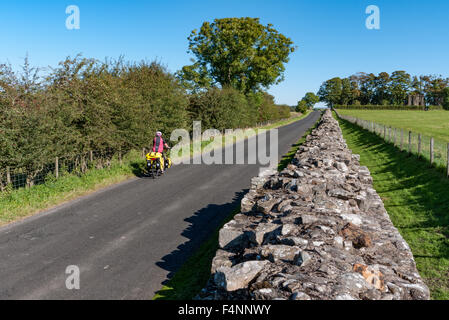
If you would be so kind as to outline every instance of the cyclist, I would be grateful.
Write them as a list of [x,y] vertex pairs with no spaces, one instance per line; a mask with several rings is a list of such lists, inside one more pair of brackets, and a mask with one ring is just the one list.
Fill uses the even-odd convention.
[[165,142],[160,131],[159,130],[156,134],[156,136],[153,141],[153,152],[161,153],[163,155],[164,161],[164,168],[161,168],[163,174],[165,170],[165,166],[167,165],[167,159],[166,154],[164,151],[165,149],[169,150],[170,148],[166,142],[165,144]]

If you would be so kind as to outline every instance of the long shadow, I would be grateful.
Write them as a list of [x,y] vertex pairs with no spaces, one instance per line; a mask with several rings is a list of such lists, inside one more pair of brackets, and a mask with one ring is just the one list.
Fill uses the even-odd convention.
[[160,300],[183,300],[193,298],[206,284],[210,276],[210,271],[212,260],[218,248],[217,241],[218,230],[227,222],[232,219],[235,214],[240,207],[240,203],[244,196],[250,190],[243,190],[234,194],[232,202],[220,205],[212,204],[195,212],[193,216],[184,220],[191,224],[180,234],[189,240],[177,247],[177,249],[162,258],[156,265],[165,270],[169,271],[168,277],[162,284],[163,286],[170,285],[171,290],[165,291],[163,290],[157,293]]
[[147,176],[145,172],[145,162],[143,161],[135,161],[137,162],[132,162],[131,165],[132,171],[135,176],[139,178],[147,178]]
[[[449,179],[437,168],[430,167],[428,161],[415,155],[410,155],[405,151],[401,151],[392,144],[387,143],[376,135],[368,131],[361,129],[345,120],[339,120],[343,129],[351,134],[352,141],[361,148],[370,152],[386,154],[390,161],[383,162],[381,166],[369,166],[372,172],[376,174],[388,173],[394,176],[390,181],[395,184],[383,190],[377,190],[379,193],[397,191],[407,189],[408,195],[401,199],[400,203],[425,214],[420,214],[419,219],[415,219],[405,225],[396,226],[401,230],[412,229],[427,229],[431,228],[435,229],[437,233],[444,235],[447,239],[442,239],[438,247],[438,253],[432,256],[442,258],[449,259]],[[402,206],[397,204],[392,206],[386,205],[386,209]],[[427,255],[418,255],[415,257],[427,257]],[[374,182],[382,183],[381,179]]]

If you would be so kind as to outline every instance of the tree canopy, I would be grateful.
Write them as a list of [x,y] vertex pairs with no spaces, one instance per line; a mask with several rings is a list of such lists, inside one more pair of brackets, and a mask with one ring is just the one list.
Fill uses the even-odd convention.
[[325,81],[320,88],[318,94],[320,101],[324,102],[331,106],[338,104],[341,105],[403,105],[407,103],[409,95],[423,95],[427,105],[441,105],[445,106],[445,100],[449,92],[449,80],[436,75],[418,76],[412,76],[405,71],[394,71],[391,75],[383,71],[377,75],[364,73],[358,73],[342,79],[338,77]]
[[342,82],[341,78],[336,77],[325,82],[323,84],[319,90],[318,95],[319,96],[321,101],[327,102],[329,106],[334,106],[332,105],[337,104],[341,101],[342,89]]
[[305,113],[308,109],[312,109],[319,101],[320,100],[319,97],[312,92],[307,92],[303,98],[303,99],[299,101],[296,107],[296,111],[298,112]]
[[189,52],[194,55],[193,64],[182,68],[178,75],[190,89],[207,88],[212,86],[231,87],[243,93],[256,92],[275,84],[280,83],[284,78],[285,65],[289,60],[289,55],[294,52],[295,48],[291,39],[278,32],[271,24],[265,26],[261,24],[258,18],[250,18],[233,18],[215,19],[213,23],[204,22],[200,30],[194,30],[189,37]]
[[307,92],[303,99],[309,109],[311,109],[319,102],[319,98],[316,94],[311,92]]
[[307,104],[304,100],[300,100],[297,105],[296,107],[296,111],[299,112],[304,113],[306,112],[308,108]]

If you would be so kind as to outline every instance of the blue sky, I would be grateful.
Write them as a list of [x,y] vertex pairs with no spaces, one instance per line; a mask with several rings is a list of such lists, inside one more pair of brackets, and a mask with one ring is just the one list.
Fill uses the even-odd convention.
[[[449,0],[370,0],[234,0],[220,1],[192,0],[188,1],[158,0],[145,1],[103,0],[92,1],[76,0],[0,1],[0,63],[9,62],[17,68],[28,53],[33,64],[39,66],[54,66],[66,57],[81,53],[85,56],[101,59],[123,55],[129,60],[157,59],[172,72],[189,63],[190,57],[187,53],[187,37],[193,29],[201,27],[202,22],[225,17],[260,17],[263,24],[271,23],[282,33],[290,37],[298,47],[298,51],[292,55],[285,74],[285,82],[268,90],[275,96],[278,103],[296,104],[308,90],[316,92],[323,81],[335,76],[346,76],[360,71],[377,73],[383,71],[405,70],[413,74],[439,74],[449,78]],[[81,29],[69,31],[65,26],[66,15],[65,10],[68,5],[77,5],[81,12]],[[368,30],[365,26],[367,5],[377,5],[381,12],[381,30]]]

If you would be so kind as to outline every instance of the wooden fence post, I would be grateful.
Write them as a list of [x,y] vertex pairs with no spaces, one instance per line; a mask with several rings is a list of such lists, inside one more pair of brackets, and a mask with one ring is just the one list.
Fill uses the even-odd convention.
[[59,177],[59,159],[57,156],[55,159],[55,176],[57,180]]
[[430,141],[430,160],[432,166],[434,162],[434,138],[432,137]]
[[119,159],[119,163],[121,166],[123,162],[122,161],[122,152],[120,148],[119,151],[118,155]]
[[8,165],[6,168],[6,177],[7,185],[10,185],[11,183],[11,175],[10,168]]
[[447,176],[449,179],[449,144],[448,142],[447,149]]
[[92,164],[93,161],[93,151],[90,151],[89,154],[89,159]]
[[404,135],[404,131],[405,130],[401,129],[401,137],[400,148],[401,152],[403,149]]
[[409,142],[408,151],[411,155],[412,149],[412,133],[413,132],[409,131]]
[[422,141],[421,134],[418,134],[418,157],[422,156],[421,155]]

